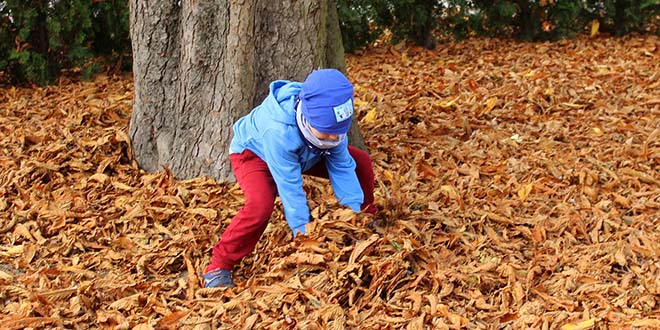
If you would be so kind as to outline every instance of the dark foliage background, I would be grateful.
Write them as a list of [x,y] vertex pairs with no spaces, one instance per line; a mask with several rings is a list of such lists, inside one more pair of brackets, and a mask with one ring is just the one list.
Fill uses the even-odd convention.
[[440,1],[418,0],[378,0],[374,1],[354,0],[339,1],[339,10],[345,49],[350,52],[365,46],[381,36],[384,31],[390,31],[392,43],[404,40],[429,48],[434,47],[439,37],[457,40],[477,36],[483,36],[503,38],[515,38],[527,41],[552,41],[575,37],[578,33],[589,32],[596,21],[600,32],[621,35],[632,33],[660,33],[658,26],[660,11],[660,0],[537,0],[450,0]]
[[5,81],[13,84],[28,82],[44,85],[51,83],[60,75],[67,72],[78,73],[84,78],[88,78],[93,74],[103,70],[131,70],[131,48],[129,34],[128,8],[126,1],[110,0],[98,0],[94,1],[84,0],[7,0],[0,2],[0,70]]
[[[397,43],[403,41],[433,49],[439,40],[455,40],[478,36],[518,39],[528,41],[552,41],[572,37],[591,30],[597,23],[598,31],[618,35],[633,33],[659,33],[660,0],[441,0],[338,0],[338,10],[345,51],[352,52],[379,40]],[[0,81],[13,84],[30,82],[43,85],[53,83],[62,73],[75,73],[86,79],[100,71],[130,71],[132,62],[127,1],[119,0],[0,0]]]

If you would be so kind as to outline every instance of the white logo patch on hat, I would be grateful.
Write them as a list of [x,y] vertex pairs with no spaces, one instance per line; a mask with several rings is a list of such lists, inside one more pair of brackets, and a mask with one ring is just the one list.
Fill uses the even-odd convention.
[[349,98],[346,102],[337,106],[333,107],[334,112],[336,120],[338,123],[343,121],[351,117],[353,113],[353,106],[352,99]]

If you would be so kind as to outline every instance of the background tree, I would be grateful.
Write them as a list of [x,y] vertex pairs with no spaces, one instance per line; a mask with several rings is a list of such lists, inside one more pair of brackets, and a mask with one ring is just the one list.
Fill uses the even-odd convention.
[[[231,127],[235,120],[248,112],[267,95],[269,82],[276,79],[303,80],[312,69],[323,67],[345,68],[335,0],[285,1],[249,0],[239,2],[206,0],[180,1],[130,0],[130,21],[134,60],[133,65],[135,89],[134,106],[129,132],[138,164],[145,170],[154,171],[166,166],[179,178],[189,178],[202,175],[222,179],[232,178],[228,155],[228,147],[231,137]],[[362,139],[354,124],[350,138],[353,144],[362,145]]]

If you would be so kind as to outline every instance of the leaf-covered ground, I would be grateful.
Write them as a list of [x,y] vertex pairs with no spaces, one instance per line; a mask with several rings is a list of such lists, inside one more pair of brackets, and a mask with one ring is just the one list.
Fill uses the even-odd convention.
[[315,221],[310,235],[293,241],[279,205],[259,246],[236,270],[237,289],[199,289],[199,277],[221,232],[243,204],[238,187],[205,179],[177,181],[166,170],[154,174],[140,172],[132,161],[127,133],[132,103],[132,80],[118,77],[101,77],[90,83],[68,83],[46,88],[0,88],[0,322],[5,329],[74,329],[210,329],[221,328],[264,329],[635,329],[660,327],[660,40],[657,36],[622,38],[588,38],[543,44],[481,39],[442,45],[433,51],[407,47],[379,47],[348,57],[349,75],[356,86],[357,115],[374,161],[380,214],[375,217],[343,210],[336,202],[327,183],[312,178],[305,181]]

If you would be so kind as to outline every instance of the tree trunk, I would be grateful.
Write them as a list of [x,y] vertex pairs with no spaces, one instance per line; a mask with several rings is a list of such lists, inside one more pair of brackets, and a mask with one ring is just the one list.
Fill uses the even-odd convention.
[[41,0],[36,0],[31,2],[31,8],[28,4],[25,9],[33,9],[35,17],[31,22],[31,26],[27,26],[31,31],[27,41],[30,46],[31,50],[40,55],[46,60],[46,64],[45,71],[38,74],[39,79],[39,83],[45,84],[49,81],[51,81],[56,74],[58,64],[52,53],[49,54],[49,38],[47,18],[48,18],[48,5],[47,1]]
[[517,21],[518,29],[518,38],[525,41],[535,41],[540,33],[540,23],[539,21],[540,17],[534,13],[534,7],[532,3],[528,0],[515,0],[519,8],[519,17]]
[[[269,82],[278,79],[301,81],[315,68],[332,67],[345,71],[345,66],[336,10],[335,0],[272,1],[262,0],[229,1],[199,0],[161,1],[151,0],[130,0],[134,82],[134,105],[129,131],[136,160],[141,168],[148,171],[155,171],[166,165],[179,179],[207,176],[220,180],[233,180],[228,152],[234,121],[260,103],[267,94]],[[364,146],[357,125],[353,125],[351,136],[354,144]]]
[[31,27],[32,31],[29,35],[28,42],[33,50],[39,54],[43,54],[46,58],[48,55],[49,46],[48,29],[47,21],[48,15],[48,4],[42,0],[32,1],[32,8],[34,11],[35,18]]
[[619,36],[624,35],[628,33],[628,27],[626,24],[626,17],[625,13],[626,9],[629,5],[630,1],[626,0],[616,0],[614,4],[615,6],[614,24],[615,34]]

